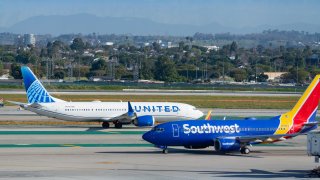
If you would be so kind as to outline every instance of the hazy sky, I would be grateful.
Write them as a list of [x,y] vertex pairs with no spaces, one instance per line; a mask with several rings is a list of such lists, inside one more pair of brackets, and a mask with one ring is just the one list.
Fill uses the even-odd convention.
[[157,22],[177,24],[197,24],[201,25],[216,22],[226,26],[242,27],[264,25],[274,25],[296,23],[301,23],[320,24],[320,0],[0,0],[0,27],[6,27],[14,24],[17,22],[33,16],[44,15],[66,15],[82,13],[87,13],[99,16],[126,17],[138,17],[147,18]]

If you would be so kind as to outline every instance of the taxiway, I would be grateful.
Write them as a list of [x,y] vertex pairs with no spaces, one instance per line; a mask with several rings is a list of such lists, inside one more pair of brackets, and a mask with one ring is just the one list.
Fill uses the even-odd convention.
[[313,158],[306,155],[306,136],[300,136],[294,139],[266,146],[255,146],[251,147],[252,152],[248,155],[243,155],[239,153],[221,154],[214,151],[212,147],[200,150],[191,150],[171,147],[168,154],[162,154],[160,150],[141,139],[141,134],[149,129],[128,127],[120,130],[116,129],[103,130],[99,128],[71,127],[53,127],[41,128],[0,126],[0,178],[31,179],[213,179],[220,179],[277,178],[281,179],[306,178],[309,171],[314,168]]

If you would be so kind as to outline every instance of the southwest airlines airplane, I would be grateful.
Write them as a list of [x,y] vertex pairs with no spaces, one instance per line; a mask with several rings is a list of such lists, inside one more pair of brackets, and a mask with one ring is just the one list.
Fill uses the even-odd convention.
[[203,116],[202,112],[198,110],[193,106],[181,103],[163,102],[137,102],[133,103],[127,102],[102,102],[98,101],[88,102],[68,102],[51,96],[36,77],[29,67],[23,66],[21,70],[27,95],[28,103],[24,103],[9,101],[9,102],[20,105],[24,109],[37,113],[37,114],[68,121],[93,121],[102,122],[102,128],[108,128],[110,121],[114,123],[116,128],[121,128],[123,124],[130,124],[132,123],[137,126],[153,126],[155,121],[161,122],[179,119],[197,119]]
[[317,75],[294,107],[291,111],[269,119],[260,119],[228,120],[200,120],[178,121],[164,123],[156,126],[151,130],[145,133],[142,137],[145,140],[153,144],[157,147],[163,149],[163,153],[168,153],[167,146],[182,146],[193,149],[200,148],[205,148],[213,145],[216,151],[225,152],[239,151],[243,154],[248,154],[251,150],[246,146],[261,143],[270,143],[287,139],[307,132],[317,128],[318,124],[316,120],[316,113],[318,108],[320,93],[320,75]]

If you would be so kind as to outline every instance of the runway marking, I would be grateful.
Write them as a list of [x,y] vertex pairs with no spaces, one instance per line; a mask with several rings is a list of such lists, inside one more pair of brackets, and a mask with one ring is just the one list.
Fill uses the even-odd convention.
[[16,144],[14,145],[21,146],[27,146],[31,144]]
[[79,148],[81,146],[77,146],[72,144],[65,144],[62,146],[68,147]]

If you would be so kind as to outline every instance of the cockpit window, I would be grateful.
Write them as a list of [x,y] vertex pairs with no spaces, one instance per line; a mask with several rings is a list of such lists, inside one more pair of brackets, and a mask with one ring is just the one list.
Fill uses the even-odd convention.
[[155,131],[158,132],[163,132],[164,130],[164,128],[155,128]]
[[154,127],[150,130],[158,132],[163,132],[164,130],[164,128]]

